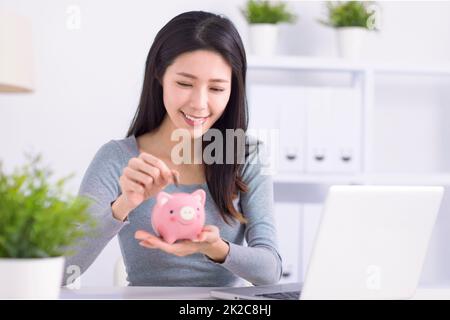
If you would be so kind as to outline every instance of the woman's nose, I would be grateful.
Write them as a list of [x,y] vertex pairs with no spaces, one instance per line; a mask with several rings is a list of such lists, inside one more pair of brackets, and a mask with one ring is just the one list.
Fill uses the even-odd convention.
[[191,106],[193,110],[202,110],[207,109],[208,103],[208,92],[202,89],[198,89],[200,90],[194,90],[194,91],[191,98]]

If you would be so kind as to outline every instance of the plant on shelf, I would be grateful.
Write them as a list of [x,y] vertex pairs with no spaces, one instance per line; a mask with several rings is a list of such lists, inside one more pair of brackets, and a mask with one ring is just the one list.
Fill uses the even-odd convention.
[[375,15],[374,2],[347,1],[349,2],[327,2],[326,4],[328,11],[328,21],[320,20],[319,21],[324,24],[335,28],[348,27],[360,27],[371,30],[375,30],[375,20],[374,22]]
[[53,172],[41,165],[41,155],[36,156],[27,156],[28,163],[22,167],[16,168],[12,174],[5,173],[0,162],[0,284],[0,298],[54,298],[58,296],[63,273],[64,261],[64,255],[69,254],[68,249],[78,239],[86,234],[94,225],[87,211],[90,202],[85,198],[72,196],[64,192],[64,186],[71,176],[59,179],[54,183],[49,182]]
[[270,56],[275,53],[278,35],[278,24],[283,23],[293,23],[297,20],[297,16],[288,9],[286,3],[279,1],[264,1],[248,0],[245,7],[240,9],[240,10],[249,25],[250,35],[250,44],[252,53],[256,55]]
[[368,31],[377,30],[379,8],[376,4],[376,2],[368,1],[340,1],[336,2],[326,2],[327,14],[327,20],[318,19],[318,21],[322,24],[336,29],[338,40],[338,49],[341,57],[353,59],[360,57],[363,41]]
[[292,23],[296,21],[296,15],[292,13],[287,9],[286,4],[282,2],[272,3],[268,1],[262,1],[248,0],[245,9],[241,9],[241,11],[244,16],[249,24],[267,24],[288,23]]

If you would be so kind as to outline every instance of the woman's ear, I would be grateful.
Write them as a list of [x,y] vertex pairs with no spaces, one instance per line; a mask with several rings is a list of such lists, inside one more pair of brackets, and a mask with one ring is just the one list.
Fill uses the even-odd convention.
[[199,201],[202,205],[203,206],[205,205],[206,195],[205,191],[203,189],[199,189],[195,191],[194,191],[191,195]]
[[167,193],[162,191],[158,193],[157,198],[157,205],[162,206],[168,202],[172,197],[173,196]]

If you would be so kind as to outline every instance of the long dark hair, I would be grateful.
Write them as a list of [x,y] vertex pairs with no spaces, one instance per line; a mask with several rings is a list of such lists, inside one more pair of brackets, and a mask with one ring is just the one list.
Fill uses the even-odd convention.
[[[224,112],[212,127],[221,131],[222,137],[226,137],[226,129],[241,129],[245,132],[248,126],[248,110],[245,91],[246,73],[247,65],[245,51],[239,34],[232,22],[223,16],[201,11],[193,11],[180,14],[168,22],[157,34],[151,47],[146,61],[144,81],[138,108],[126,137],[133,135],[137,137],[158,128],[167,114],[163,102],[162,78],[166,69],[180,54],[197,50],[210,50],[219,54],[228,62],[232,69],[231,92],[229,100]],[[229,223],[231,217],[243,223],[247,220],[234,208],[233,201],[239,192],[247,192],[247,187],[241,178],[240,171],[242,165],[234,152],[233,156],[235,160],[232,164],[222,163],[205,164],[205,174],[208,187],[218,209],[225,222]],[[225,160],[228,148],[223,149]],[[203,149],[208,144],[203,141]]]

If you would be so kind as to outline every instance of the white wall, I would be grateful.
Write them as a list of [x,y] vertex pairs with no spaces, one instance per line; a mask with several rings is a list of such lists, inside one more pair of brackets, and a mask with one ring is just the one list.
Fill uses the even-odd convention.
[[[43,153],[45,162],[52,166],[58,177],[73,172],[77,174],[69,186],[69,191],[76,192],[84,172],[97,149],[108,140],[124,137],[138,103],[146,55],[156,33],[169,19],[181,12],[191,10],[202,10],[225,14],[235,22],[246,45],[248,29],[237,7],[244,4],[244,0],[220,1],[180,1],[171,0],[162,2],[144,1],[120,1],[2,0],[1,5],[31,18],[33,22],[36,78],[36,92],[28,95],[0,95],[0,158],[8,169],[23,162],[23,152],[28,149]],[[437,62],[450,59],[450,2],[382,2],[383,21],[381,33],[370,35],[364,52],[368,60],[412,61]],[[323,3],[290,1],[290,5],[299,15],[298,25],[282,25],[279,53],[309,55],[332,56],[336,54],[334,31],[316,23],[316,19],[324,16]],[[426,279],[440,281],[450,279],[450,270],[441,267],[450,265],[450,253],[445,244],[450,238],[442,227],[436,233]],[[112,265],[118,254],[118,243],[114,240],[87,273],[83,285],[110,285],[112,281]],[[69,15],[66,11],[71,4],[81,8],[81,28],[72,30],[66,26]],[[431,113],[427,129],[440,118]],[[448,226],[450,219],[442,215],[441,226]],[[379,159],[381,164],[396,160],[388,157]],[[450,112],[439,110],[434,112]]]

